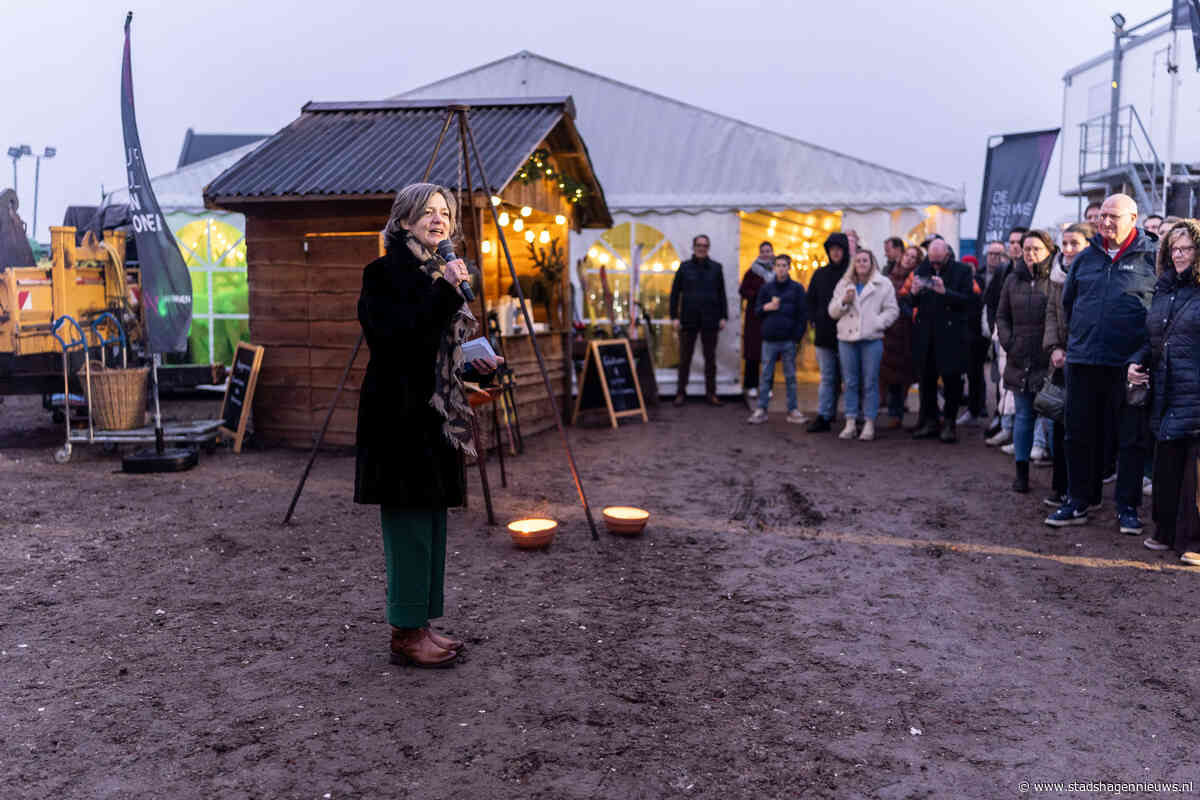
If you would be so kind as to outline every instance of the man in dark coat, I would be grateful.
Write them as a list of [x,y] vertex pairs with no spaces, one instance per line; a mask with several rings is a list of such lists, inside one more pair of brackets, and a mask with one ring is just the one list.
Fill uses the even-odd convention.
[[701,339],[705,368],[706,399],[711,406],[723,405],[716,394],[716,350],[718,334],[725,326],[729,314],[722,265],[709,258],[710,238],[702,233],[693,239],[693,257],[681,264],[673,279],[669,299],[669,313],[675,329],[680,332],[680,359],[678,368],[677,389],[674,404],[679,407],[685,401],[688,379],[697,336]]
[[762,318],[753,310],[759,292],[766,283],[774,278],[773,271],[776,256],[770,241],[763,241],[759,247],[759,256],[746,271],[739,286],[739,294],[744,302],[744,322],[742,344],[745,365],[743,387],[749,397],[756,398],[758,393],[759,375],[762,353]]
[[983,323],[984,307],[983,294],[985,287],[984,268],[980,266],[975,256],[965,256],[962,260],[971,270],[975,288],[968,306],[967,340],[968,344],[968,369],[966,374],[968,390],[966,407],[957,421],[959,425],[982,420],[986,417],[986,388],[984,375],[985,365],[990,345],[990,335],[984,333]]
[[[915,314],[913,340],[914,344],[914,367],[919,377],[920,411],[918,428],[913,433],[914,438],[940,438],[944,443],[957,442],[956,420],[962,397],[963,375],[968,365],[967,339],[968,309],[973,295],[977,288],[970,268],[960,262],[954,261],[948,244],[942,238],[930,242],[928,259],[918,268],[912,282],[912,291]],[[938,378],[942,379],[944,398],[944,420],[939,429],[937,401]]]
[[824,245],[829,260],[826,265],[817,269],[811,277],[806,295],[808,318],[814,329],[814,342],[820,373],[818,401],[818,416],[805,428],[810,433],[831,431],[836,412],[841,382],[836,323],[828,314],[828,306],[832,298],[834,289],[843,276],[849,263],[849,239],[845,233],[835,232],[827,238]]
[[1073,262],[1062,289],[1063,312],[1067,319],[1065,437],[1068,466],[1068,501],[1044,521],[1053,527],[1086,523],[1089,506],[1099,506],[1106,465],[1105,446],[1111,438],[1117,439],[1115,497],[1120,531],[1133,535],[1142,533],[1142,524],[1138,517],[1147,438],[1145,409],[1125,405],[1126,365],[1146,340],[1146,316],[1155,287],[1157,245],[1136,228],[1137,205],[1128,195],[1113,194],[1104,201],[1099,214],[1098,235]]

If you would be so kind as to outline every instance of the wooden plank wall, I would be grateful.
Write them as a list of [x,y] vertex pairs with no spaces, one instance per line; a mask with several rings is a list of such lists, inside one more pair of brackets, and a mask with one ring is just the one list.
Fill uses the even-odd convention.
[[[251,340],[267,348],[255,398],[254,413],[256,434],[266,443],[309,448],[329,410],[340,379],[360,331],[356,311],[363,267],[378,256],[378,232],[386,221],[386,210],[381,214],[348,214],[318,218],[275,218],[247,214],[247,250]],[[325,438],[326,445],[335,448],[354,445],[358,393],[369,355],[364,345],[355,362]],[[349,237],[305,236],[309,234],[356,233],[365,235]]]
[[[251,342],[267,347],[253,407],[255,435],[265,444],[310,448],[330,408],[339,381],[360,332],[356,311],[363,267],[378,256],[378,232],[386,222],[387,206],[369,214],[345,204],[329,203],[322,216],[305,216],[296,209],[272,209],[270,216],[246,210],[246,228]],[[527,339],[508,339],[508,350],[518,383],[518,408],[523,434],[529,436],[555,425],[537,364]],[[365,344],[354,364],[324,440],[324,447],[335,449],[354,446],[359,391],[369,356]],[[543,334],[538,336],[561,410],[569,405],[569,382],[562,334]],[[491,447],[491,413],[485,408],[481,417],[486,446]],[[326,234],[358,232],[362,236],[320,236]],[[345,212],[334,216],[328,215],[329,210]]]

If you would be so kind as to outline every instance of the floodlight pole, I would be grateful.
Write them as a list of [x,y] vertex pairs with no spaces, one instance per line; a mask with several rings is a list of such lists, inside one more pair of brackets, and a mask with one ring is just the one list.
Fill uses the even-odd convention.
[[[495,205],[488,203],[498,233],[498,239],[503,250],[524,319],[528,336],[539,366],[554,419],[567,457],[570,470],[594,540],[598,540],[598,532],[572,452],[545,363],[533,329],[533,322],[520,284]],[[466,133],[479,173],[481,184],[488,193],[491,185],[487,179],[468,118],[469,106],[455,106],[455,110],[460,116],[460,126]]]

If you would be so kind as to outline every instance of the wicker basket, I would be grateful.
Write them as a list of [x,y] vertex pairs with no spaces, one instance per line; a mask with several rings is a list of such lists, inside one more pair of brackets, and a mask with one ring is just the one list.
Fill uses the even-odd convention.
[[[91,360],[91,407],[96,428],[102,430],[128,430],[144,426],[146,411],[146,390],[149,368],[107,368],[100,362]],[[86,386],[87,376],[86,369],[82,368],[77,372],[81,385]]]

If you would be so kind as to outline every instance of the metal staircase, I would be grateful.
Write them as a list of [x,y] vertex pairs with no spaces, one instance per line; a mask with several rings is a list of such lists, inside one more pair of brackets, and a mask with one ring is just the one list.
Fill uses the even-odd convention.
[[1129,104],[1118,109],[1115,127],[1111,112],[1080,123],[1079,182],[1081,187],[1089,184],[1105,186],[1107,193],[1122,191],[1132,194],[1142,215],[1164,212],[1162,190],[1164,167],[1134,107]]

